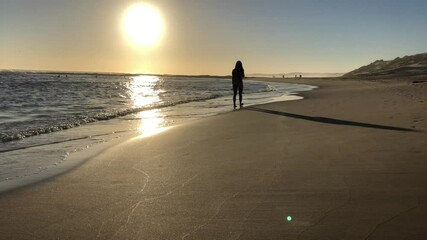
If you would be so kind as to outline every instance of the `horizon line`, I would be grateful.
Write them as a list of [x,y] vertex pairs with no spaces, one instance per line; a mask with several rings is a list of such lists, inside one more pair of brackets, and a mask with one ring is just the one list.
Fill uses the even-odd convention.
[[[0,72],[33,72],[53,74],[87,74],[91,75],[95,74],[104,75],[143,75],[166,76],[200,76],[223,77],[230,77],[230,75],[200,74],[184,74],[162,73],[153,73],[131,72],[118,72],[114,71],[110,72],[102,71],[95,71],[73,70],[46,70],[24,69],[10,69],[6,68],[4,69],[0,69]],[[311,72],[293,71],[295,72],[277,73],[249,73],[245,75],[273,75],[308,74],[346,74],[343,72]]]

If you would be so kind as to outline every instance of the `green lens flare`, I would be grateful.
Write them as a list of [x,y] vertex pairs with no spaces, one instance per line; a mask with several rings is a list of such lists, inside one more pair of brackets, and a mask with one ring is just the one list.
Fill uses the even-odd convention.
[[292,221],[292,216],[287,216],[287,220],[288,222]]

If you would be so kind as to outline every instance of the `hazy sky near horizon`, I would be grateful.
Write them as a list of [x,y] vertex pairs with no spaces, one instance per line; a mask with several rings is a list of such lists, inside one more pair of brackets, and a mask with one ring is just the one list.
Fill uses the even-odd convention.
[[378,59],[391,59],[401,56],[427,52],[427,1],[419,0],[236,0],[158,0],[144,1],[152,4],[161,12],[165,26],[163,35],[156,46],[151,48],[138,48],[129,44],[122,30],[122,20],[125,10],[134,3],[142,1],[128,0],[0,0],[0,69],[62,70],[67,71],[133,72],[175,74],[230,74],[236,60],[242,60],[247,73],[276,73],[300,71],[307,72],[347,72]]

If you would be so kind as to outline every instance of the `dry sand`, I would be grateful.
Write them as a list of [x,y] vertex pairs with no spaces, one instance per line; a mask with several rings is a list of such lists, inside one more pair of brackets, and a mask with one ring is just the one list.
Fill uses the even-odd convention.
[[111,148],[70,172],[50,180],[0,195],[0,239],[427,239],[427,83],[396,82],[344,81],[319,79],[297,81],[320,86],[317,90],[304,93],[304,100],[266,104],[187,123],[151,137],[133,139]]

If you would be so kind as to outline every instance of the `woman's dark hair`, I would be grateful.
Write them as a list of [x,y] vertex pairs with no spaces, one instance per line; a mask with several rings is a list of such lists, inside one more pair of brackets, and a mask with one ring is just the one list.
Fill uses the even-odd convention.
[[235,69],[243,72],[244,70],[242,64],[242,63],[240,60],[236,62]]

